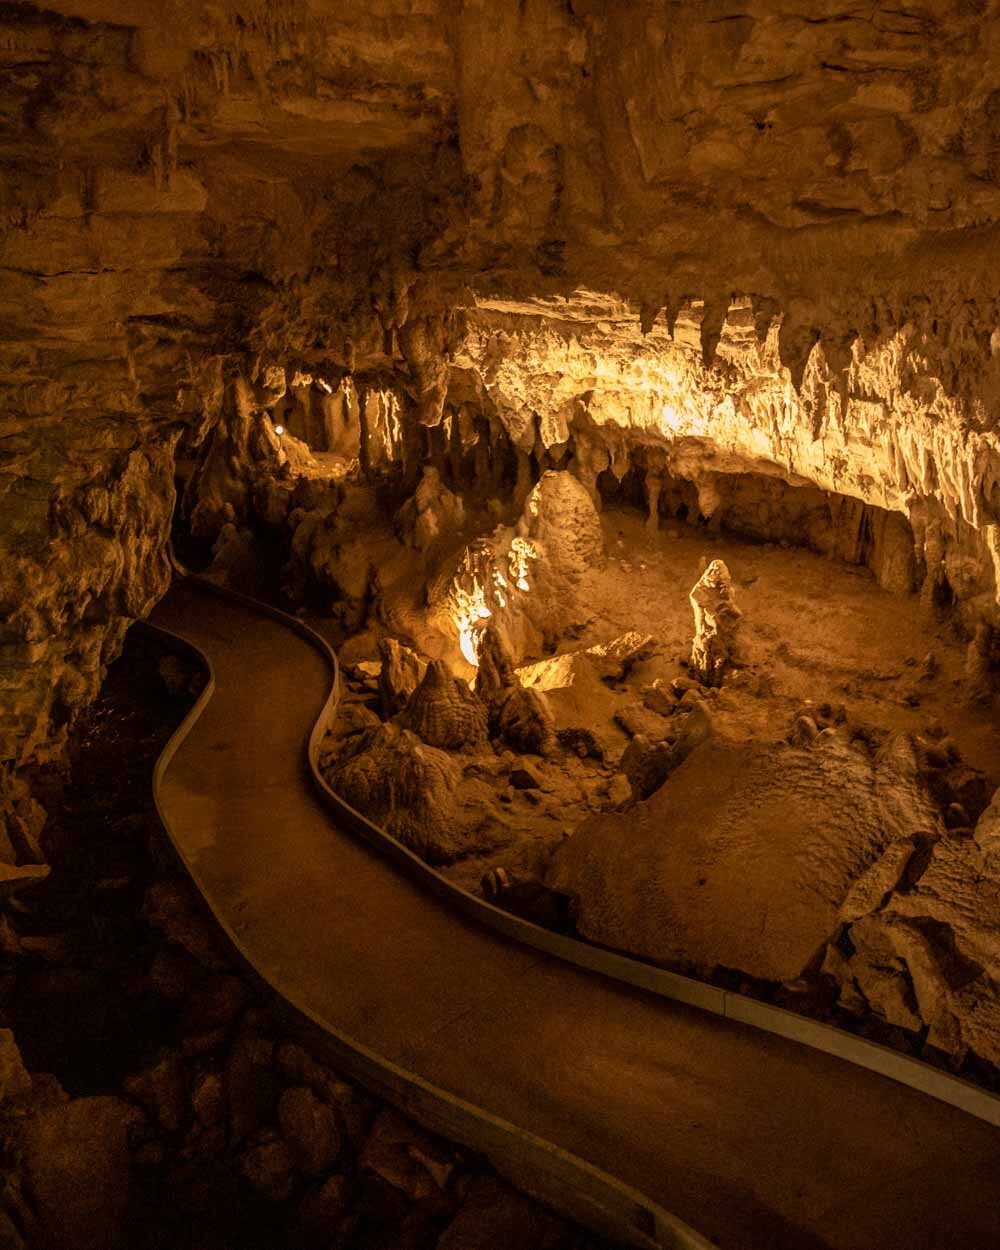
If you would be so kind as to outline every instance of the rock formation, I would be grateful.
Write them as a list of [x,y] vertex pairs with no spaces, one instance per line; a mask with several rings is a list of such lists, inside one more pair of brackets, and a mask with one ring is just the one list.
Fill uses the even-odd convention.
[[444,660],[434,660],[429,664],[422,680],[411,696],[401,717],[401,723],[429,745],[444,750],[458,751],[483,745],[487,736],[487,714],[485,705],[466,684],[454,677]]
[[[392,722],[356,736],[346,752],[326,772],[328,782],[341,797],[412,850],[434,864],[445,863],[462,854],[497,841],[501,835],[475,836],[487,819],[486,792],[476,781],[464,781],[461,763],[447,751],[421,740],[415,733]],[[440,688],[433,677],[430,691],[435,701],[428,719],[437,725],[435,708]],[[454,732],[457,722],[452,717],[447,720],[448,733]],[[485,714],[481,724],[485,738]]]
[[711,561],[689,595],[694,615],[695,634],[692,646],[690,666],[696,677],[707,686],[720,686],[725,669],[733,660],[736,638],[742,614],[736,605],[731,576],[724,561],[716,559]]
[[475,692],[488,708],[490,736],[501,738],[518,752],[549,756],[556,748],[555,727],[549,710],[535,690],[525,688],[520,682],[510,653],[496,627],[489,624],[481,634]]
[[1000,904],[1000,860],[997,855],[999,804],[997,800],[980,816],[974,832],[961,828],[926,841],[916,838],[892,845],[856,884],[841,906],[844,935],[827,949],[823,970],[836,981],[842,1007],[856,1015],[870,1013],[913,1034],[927,1031],[927,1044],[960,1064],[970,1051],[991,1063],[1000,1064],[1000,961],[994,917]]
[[390,719],[405,708],[411,697],[423,680],[427,670],[427,663],[412,649],[393,638],[387,637],[379,641],[379,653],[381,660],[378,683],[383,718]]
[[555,853],[546,883],[576,898],[578,928],[588,938],[705,976],[720,968],[738,969],[762,980],[785,981],[801,976],[837,929],[845,896],[873,862],[901,841],[912,850],[914,835],[935,836],[941,821],[925,789],[912,740],[900,736],[876,754],[846,730],[823,733],[810,748],[704,738],[649,799],[624,813],[603,815],[586,822]]
[[[586,932],[709,971],[721,963],[767,978],[825,965],[843,1007],[928,1037],[949,1056],[996,1055],[993,828],[965,788],[921,746],[922,781],[910,779],[907,737],[943,652],[941,681],[974,730],[995,705],[1000,681],[1000,304],[1000,10],[983,0],[911,4],[570,0],[226,1],[31,0],[4,6],[0,213],[0,899],[19,906],[48,874],[38,802],[133,619],[147,614],[169,585],[171,539],[194,566],[324,615],[338,641],[382,638],[382,727],[361,699],[342,711],[329,769],[411,846],[443,861],[483,839],[478,767],[495,783],[525,766],[492,750],[489,735],[530,754],[572,753],[574,803],[636,805],[569,840],[556,863],[580,888]],[[824,698],[862,700],[879,681],[890,685],[897,747],[883,755],[810,709],[788,744],[766,742],[751,708],[740,741],[691,743],[711,717],[738,620],[728,574],[713,565],[692,593],[704,706],[680,713],[669,691],[679,654],[601,653],[590,642],[637,626],[621,619],[602,636],[591,585],[617,540],[608,522],[619,505],[643,509],[649,550],[688,525],[696,534],[805,548],[870,571],[907,621],[922,613],[933,641],[899,677],[857,661],[824,671]],[[303,1127],[324,1117],[300,1091],[241,1155],[246,1184],[276,1201],[310,1166]],[[639,911],[661,887],[690,925],[691,948]],[[548,790],[503,784],[506,807],[549,804]],[[316,1182],[311,1219],[342,1208],[344,1193]],[[697,798],[692,775],[718,765],[724,792]],[[777,630],[765,642],[795,665],[816,667]],[[606,912],[594,858],[629,906]],[[235,1086],[253,1085],[249,1042],[233,1065]],[[392,637],[449,661],[421,669]],[[214,1070],[198,1074],[200,1106],[212,1108]],[[736,931],[709,930],[714,895]],[[721,889],[715,864],[726,863],[740,891]],[[743,824],[734,813],[759,797],[765,806]],[[773,675],[738,666],[760,692]],[[651,692],[627,688],[632,660]],[[684,796],[675,828],[667,795]],[[638,562],[627,593],[644,595]]]

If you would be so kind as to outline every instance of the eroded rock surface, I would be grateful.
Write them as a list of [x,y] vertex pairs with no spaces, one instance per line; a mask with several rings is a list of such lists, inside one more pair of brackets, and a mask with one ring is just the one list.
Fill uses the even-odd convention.
[[[485,790],[474,781],[463,781],[462,766],[449,752],[427,744],[414,733],[393,723],[357,735],[348,750],[325,773],[332,787],[356,809],[432,863],[444,863],[479,846],[493,844],[503,835],[494,830],[476,838],[490,813]],[[480,723],[485,735],[485,712]]]
[[852,884],[893,842],[938,829],[938,816],[921,783],[912,742],[899,737],[875,756],[845,733],[831,731],[809,749],[780,744],[736,743],[710,738],[694,749],[651,797],[623,814],[604,815],[584,824],[553,856],[548,883],[577,897],[579,931],[593,940],[706,975],[720,968],[738,969],[767,981],[793,980],[808,967],[837,928],[841,903]]

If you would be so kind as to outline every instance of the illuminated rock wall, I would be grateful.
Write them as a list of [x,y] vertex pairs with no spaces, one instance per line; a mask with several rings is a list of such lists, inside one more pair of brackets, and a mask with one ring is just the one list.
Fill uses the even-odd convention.
[[1000,441],[991,404],[1000,390],[1000,372],[992,357],[984,357],[959,394],[947,390],[948,352],[930,323],[908,323],[891,333],[854,341],[846,355],[831,359],[821,339],[808,356],[798,386],[779,357],[781,318],[759,313],[750,299],[737,300],[731,307],[708,365],[703,358],[701,301],[685,306],[670,332],[661,315],[643,336],[636,309],[608,297],[581,291],[569,299],[516,303],[497,299],[480,301],[456,363],[477,373],[490,404],[515,443],[527,451],[570,445],[574,471],[591,485],[602,471],[624,476],[639,445],[648,479],[667,473],[696,484],[700,514],[710,520],[725,501],[728,475],[758,473],[797,486],[810,485],[906,516],[913,527],[920,570],[935,584],[943,575],[960,601],[976,600],[974,612],[990,615],[994,609],[1000,553]]
[[[333,395],[345,372],[399,396],[410,425],[438,426],[456,385],[455,357],[521,444],[536,413],[543,445],[557,445],[575,420],[574,470],[593,492],[602,458],[619,453],[611,433],[669,444],[676,471],[755,466],[906,513],[965,600],[993,592],[984,570],[996,545],[995,373],[1000,207],[1000,14],[992,0],[937,0],[901,8],[843,0],[726,3],[590,0],[276,0],[197,5],[186,0],[54,0],[7,7],[0,17],[4,130],[0,138],[0,382],[3,404],[3,708],[19,708],[2,758],[34,754],[50,704],[78,707],[129,614],[144,611],[161,591],[168,447],[190,459],[222,409],[223,384],[278,363],[293,377],[328,369],[331,398],[296,396],[282,412],[298,437],[321,425],[330,450],[362,448]],[[142,537],[125,541],[119,523],[82,518],[67,537],[57,519],[64,502],[92,489],[119,494],[107,516],[128,512],[122,482],[148,478]],[[524,302],[583,289],[619,293],[629,306],[600,297],[567,332]],[[731,291],[754,292],[755,345],[740,318],[723,327]],[[701,323],[681,317],[679,341],[666,329],[690,292],[707,300]],[[420,444],[405,428],[398,435],[415,486]],[[531,341],[529,371],[509,351],[515,333]],[[95,601],[83,659],[78,605]],[[587,468],[581,421],[601,430]],[[805,385],[797,398],[777,369],[778,356]],[[868,349],[851,362],[847,346],[858,333]],[[391,430],[394,412],[373,409],[372,420]],[[781,331],[764,335],[770,313],[781,311]],[[519,500],[533,483],[522,457]],[[475,291],[486,300],[465,330]],[[503,473],[479,450],[479,469]],[[824,353],[805,363],[818,333]]]

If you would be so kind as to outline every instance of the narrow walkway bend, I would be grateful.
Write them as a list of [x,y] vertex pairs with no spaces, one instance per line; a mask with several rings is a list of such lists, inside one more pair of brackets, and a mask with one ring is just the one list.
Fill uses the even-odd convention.
[[200,890],[264,980],[291,987],[316,1018],[425,1080],[571,1152],[640,1190],[728,1250],[993,1250],[1000,1245],[1000,1131],[932,1098],[808,1048],[622,985],[504,939],[452,913],[331,822],[304,771],[304,744],[328,694],[330,673],[319,652],[276,620],[187,583],[179,583],[155,611],[152,621],[202,649],[215,669],[216,693],[167,768],[159,794],[164,819]]

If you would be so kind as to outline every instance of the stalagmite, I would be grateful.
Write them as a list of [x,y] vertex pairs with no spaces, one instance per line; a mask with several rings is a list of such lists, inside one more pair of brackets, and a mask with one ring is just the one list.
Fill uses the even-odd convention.
[[486,708],[478,697],[462,682],[454,677],[444,661],[436,660],[430,663],[423,679],[410,698],[402,716],[403,724],[431,746],[447,750],[460,750],[481,744],[486,739],[487,729]]
[[717,558],[709,564],[689,595],[694,614],[695,631],[690,664],[691,671],[707,686],[717,686],[721,684],[723,673],[732,660],[735,641],[742,614],[736,605],[731,577],[727,565]]
[[648,513],[646,523],[647,529],[653,533],[657,533],[659,526],[659,502],[663,487],[663,479],[657,475],[647,473],[646,480],[647,502]]

